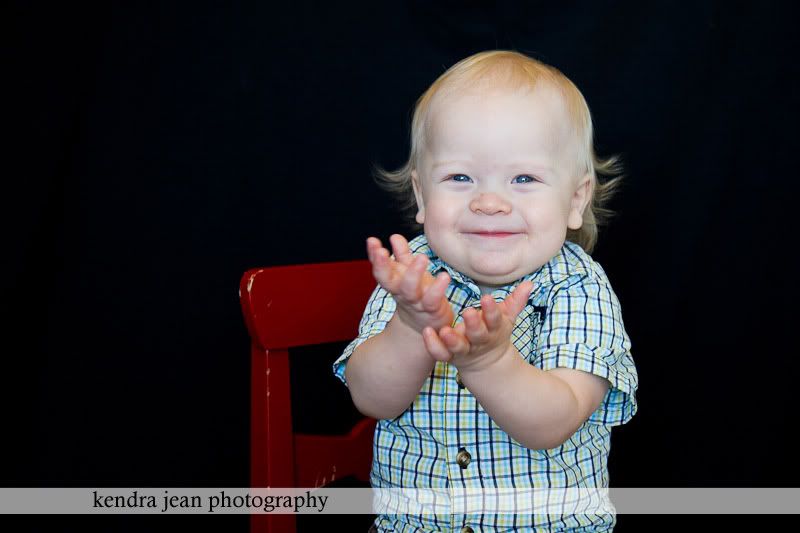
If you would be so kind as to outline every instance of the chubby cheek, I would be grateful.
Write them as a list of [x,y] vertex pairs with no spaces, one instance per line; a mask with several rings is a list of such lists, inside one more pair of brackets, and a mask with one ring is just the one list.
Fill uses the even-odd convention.
[[565,216],[558,207],[551,205],[545,205],[539,208],[529,210],[526,219],[529,230],[535,235],[549,232],[563,223]]
[[425,216],[425,220],[424,224],[427,231],[454,231],[458,218],[458,209],[453,203],[444,201],[437,198],[432,198],[431,201],[426,202]]

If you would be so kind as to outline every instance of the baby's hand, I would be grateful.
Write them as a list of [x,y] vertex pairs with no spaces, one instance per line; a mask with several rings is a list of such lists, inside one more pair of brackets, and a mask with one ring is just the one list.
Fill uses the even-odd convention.
[[481,299],[481,311],[471,308],[462,313],[463,321],[454,327],[445,326],[438,330],[427,326],[423,331],[423,338],[427,349],[435,360],[450,361],[461,371],[478,370],[485,368],[504,356],[511,346],[511,335],[517,316],[525,306],[533,286],[532,282],[524,281],[502,302],[498,303],[489,295],[483,295]]
[[394,297],[396,304],[396,318],[409,327],[421,333],[426,326],[438,330],[443,327],[451,325],[454,317],[451,307],[444,294],[451,278],[445,273],[440,273],[435,279],[426,269],[429,259],[424,255],[412,255],[405,238],[396,234],[390,237],[394,255],[394,260],[376,237],[367,238],[367,249],[368,257],[373,266],[373,274],[377,282]]

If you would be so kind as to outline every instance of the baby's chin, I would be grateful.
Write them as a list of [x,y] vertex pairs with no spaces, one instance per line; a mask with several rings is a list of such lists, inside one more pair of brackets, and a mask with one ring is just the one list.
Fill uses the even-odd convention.
[[496,265],[471,265],[461,271],[466,274],[480,286],[484,287],[497,288],[511,284],[528,274],[536,270],[537,266],[529,268],[521,266]]
[[504,276],[506,277],[492,276],[488,277],[482,276],[470,276],[479,287],[485,287],[490,289],[494,289],[510,285],[522,278],[525,274],[517,276]]

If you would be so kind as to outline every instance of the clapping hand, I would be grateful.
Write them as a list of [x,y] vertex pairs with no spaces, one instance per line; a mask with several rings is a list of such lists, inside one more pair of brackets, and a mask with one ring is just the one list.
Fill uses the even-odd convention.
[[451,362],[460,370],[479,370],[490,365],[503,356],[511,348],[511,335],[517,316],[525,306],[534,284],[529,281],[524,281],[503,301],[498,303],[489,295],[483,295],[481,299],[481,310],[470,308],[462,313],[463,320],[454,327],[444,326],[437,329],[432,324],[422,330],[425,347],[434,359]]
[[373,267],[373,275],[378,283],[393,296],[396,302],[396,316],[402,323],[420,333],[427,327],[438,329],[452,325],[454,317],[451,307],[444,294],[450,281],[449,274],[442,272],[434,278],[426,269],[429,261],[424,254],[412,255],[405,237],[395,234],[390,237],[394,258],[391,258],[389,252],[382,245],[379,239],[373,237],[367,238],[367,249],[368,257]]

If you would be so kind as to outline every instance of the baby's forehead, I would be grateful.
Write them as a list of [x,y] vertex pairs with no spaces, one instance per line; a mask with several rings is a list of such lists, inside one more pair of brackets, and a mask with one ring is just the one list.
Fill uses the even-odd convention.
[[[570,113],[569,100],[556,85],[541,83],[534,86],[511,87],[486,85],[461,87],[438,92],[431,100],[421,147],[426,160],[442,151],[462,149],[460,143],[450,144],[453,139],[473,138],[466,131],[481,132],[502,124],[501,128],[508,128],[531,139],[530,135],[543,143],[534,145],[545,150],[553,157],[571,169],[580,157],[580,120]],[[497,116],[514,117],[497,120]],[[527,105],[531,103],[532,112]],[[471,117],[465,120],[464,115]]]
[[[572,112],[569,100],[563,90],[551,83],[541,81],[535,85],[511,86],[492,84],[487,82],[453,87],[443,87],[432,96],[427,115],[426,125],[429,130],[438,122],[446,121],[454,113],[461,112],[460,104],[470,106],[470,110],[492,114],[493,103],[513,97],[521,103],[535,104],[547,109],[549,118],[560,125],[571,125],[577,129],[579,121],[577,115]],[[473,106],[476,102],[481,105]]]
[[431,100],[425,123],[425,132],[426,144],[429,148],[444,136],[457,135],[465,128],[476,130],[490,128],[492,124],[497,124],[498,117],[514,117],[513,121],[504,120],[499,122],[506,127],[513,123],[518,127],[540,132],[550,138],[556,143],[563,143],[567,137],[573,137],[579,129],[579,121],[570,114],[567,100],[557,88],[542,83],[534,87],[472,86],[440,91]]

